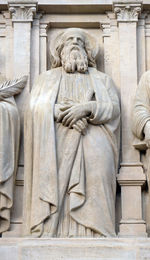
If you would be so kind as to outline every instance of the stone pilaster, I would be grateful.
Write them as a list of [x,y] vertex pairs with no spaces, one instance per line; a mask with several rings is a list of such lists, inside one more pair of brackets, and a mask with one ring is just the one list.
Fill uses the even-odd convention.
[[119,65],[120,67],[119,59],[120,61],[119,48],[119,35],[118,31],[117,20],[115,14],[112,12],[107,12],[107,17],[109,18],[110,28],[110,44],[111,62],[111,75],[114,82],[118,90],[118,93],[120,93],[120,72]]
[[3,18],[6,18],[2,15],[4,14],[0,14],[0,71],[1,75],[5,76],[6,75],[5,66],[6,62],[5,64],[6,59],[5,61],[5,56],[4,54],[6,50],[5,46],[6,40],[6,19]]
[[41,22],[40,25],[40,73],[41,73],[47,70],[47,34],[48,24],[44,22]]
[[24,136],[23,132],[24,112],[29,97],[31,78],[31,36],[32,36],[31,32],[31,28],[33,20],[36,10],[37,1],[31,0],[13,0],[8,2],[8,6],[10,14],[11,21],[13,25],[13,45],[12,43],[13,48],[12,53],[13,51],[13,69],[12,73],[14,78],[18,78],[24,75],[28,75],[28,81],[27,85],[23,91],[16,99],[17,105],[19,110],[21,122],[20,150],[19,153],[19,161],[18,170],[16,178],[16,183],[14,199],[14,204],[12,212],[11,227],[10,231],[5,232],[4,236],[21,236],[22,216],[22,208],[23,204],[22,199],[23,189],[22,184],[23,186],[23,168],[24,162],[23,149],[24,151],[23,144]]
[[146,32],[145,28],[146,18],[148,17],[148,13],[147,12],[143,12],[140,16],[140,19],[138,21],[137,39],[138,47],[137,45],[138,61],[138,79],[139,81],[142,75],[146,70],[146,36]]
[[146,229],[144,221],[142,219],[141,194],[141,187],[145,181],[145,176],[143,172],[142,164],[140,162],[140,156],[139,152],[133,146],[133,137],[131,129],[132,118],[131,114],[132,110],[132,106],[138,81],[137,68],[137,24],[139,15],[142,9],[142,1],[114,1],[114,12],[116,15],[119,30],[120,54],[120,74],[121,96],[121,107],[122,115],[121,113],[122,123],[122,143],[121,166],[120,173],[118,177],[118,181],[121,186],[122,196],[122,219],[120,223],[120,236],[146,236]]
[[29,88],[30,80],[30,51],[31,31],[31,22],[33,21],[33,17],[36,11],[36,7],[37,1],[33,0],[20,1],[12,0],[13,1],[8,1],[9,10],[12,16],[12,20],[14,29],[14,76],[18,77],[23,75],[25,74],[29,76],[28,84],[28,88]]
[[[15,78],[20,77],[24,75],[28,75],[28,81],[27,86],[17,100],[18,106],[20,111],[21,121],[21,125],[23,122],[24,104],[28,94],[30,90],[30,77],[31,63],[30,65],[31,57],[31,24],[33,20],[33,15],[35,14],[36,10],[37,1],[33,0],[10,0],[12,1],[8,1],[8,5],[10,13],[12,17],[13,29],[14,29],[13,38],[14,39],[13,46],[13,67],[14,69],[13,74]],[[23,164],[22,158],[21,160],[21,164]]]
[[5,19],[5,23],[6,29],[5,27],[6,39],[6,67],[5,65],[6,71],[6,78],[9,79],[13,79],[13,34],[12,21],[10,15],[11,14],[7,11],[5,11],[4,13],[3,11],[3,16]]
[[146,50],[146,70],[150,70],[150,15],[149,13],[146,20],[145,18],[145,34]]
[[42,14],[41,13],[37,13],[34,18],[32,25],[32,29],[31,40],[32,43],[31,48],[31,82],[31,89],[33,85],[35,81],[35,80],[40,73],[40,19],[42,18]]
[[110,36],[110,25],[109,21],[110,20],[106,21],[105,22],[100,24],[100,28],[102,29],[103,35],[102,33],[103,38],[104,48],[104,69],[105,73],[106,73],[111,76],[111,71],[112,73],[111,69],[112,65],[111,67],[111,53]]

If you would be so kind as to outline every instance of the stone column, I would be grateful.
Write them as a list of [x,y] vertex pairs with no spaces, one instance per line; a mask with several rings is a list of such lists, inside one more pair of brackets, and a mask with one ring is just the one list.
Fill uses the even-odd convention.
[[31,89],[33,85],[35,80],[39,74],[40,72],[40,39],[40,20],[42,16],[42,14],[41,13],[37,13],[34,18],[34,20],[32,24],[32,28],[31,43],[32,41],[31,50],[31,79],[30,84],[31,82]]
[[122,198],[122,219],[120,223],[120,236],[146,236],[146,230],[145,223],[142,219],[141,190],[141,187],[145,181],[145,176],[143,172],[142,164],[140,162],[140,156],[139,152],[133,146],[133,137],[131,129],[132,115],[131,117],[133,98],[134,98],[137,85],[137,27],[138,17],[141,12],[142,5],[141,1],[114,1],[114,10],[118,23],[119,30],[120,52],[120,73],[121,95],[121,102],[122,134],[122,143],[121,166],[120,173],[118,176],[118,181],[121,186]]
[[3,14],[0,14],[0,71],[1,75],[6,76],[5,65],[6,64],[5,61],[6,63],[5,57],[5,53],[7,50],[5,45],[6,41],[6,18],[5,20]]
[[111,62],[111,51],[110,36],[110,25],[109,21],[107,21],[105,22],[101,24],[100,23],[100,27],[101,27],[103,32],[102,37],[103,35],[104,49],[104,69],[105,73],[106,73],[111,76],[112,71]]
[[146,49],[146,70],[150,70],[150,15],[148,15],[147,19],[145,21],[145,35]]
[[13,34],[12,21],[10,15],[11,14],[7,11],[5,11],[4,13],[3,11],[3,16],[5,19],[5,23],[6,29],[5,27],[6,33],[6,45],[5,43],[6,49],[6,60],[5,65],[6,71],[5,75],[7,79],[13,79]]
[[8,1],[8,5],[10,13],[12,17],[13,29],[13,77],[16,78],[26,75],[28,76],[28,81],[27,85],[23,91],[16,99],[17,105],[19,110],[21,121],[21,130],[20,143],[19,160],[19,164],[16,179],[16,185],[14,195],[14,204],[12,209],[11,220],[11,227],[9,232],[5,232],[4,236],[21,236],[22,228],[22,211],[23,203],[22,199],[23,191],[24,167],[23,148],[23,125],[24,109],[26,105],[29,98],[30,87],[31,79],[31,65],[32,67],[31,60],[31,28],[34,14],[36,13],[36,9],[37,1],[33,0],[12,0]]
[[113,12],[107,12],[107,15],[110,21],[110,43],[111,61],[111,75],[116,87],[117,87],[118,92],[120,95],[120,70],[119,65],[120,67],[119,59],[120,61],[119,48],[119,38],[117,22],[115,15]]
[[40,73],[45,72],[47,69],[47,34],[48,24],[44,22],[41,22],[40,25]]
[[11,0],[13,1],[8,1],[9,6],[9,10],[12,15],[12,19],[14,30],[14,75],[15,77],[19,77],[25,74],[29,76],[28,83],[28,91],[30,88],[30,58],[31,52],[30,54],[31,33],[31,23],[33,20],[33,16],[36,12],[36,8],[37,0],[24,0],[26,1],[20,0]]
[[146,34],[145,29],[145,22],[148,15],[147,12],[143,12],[145,13],[142,13],[139,20],[138,21],[138,28],[137,33],[138,41],[137,39],[138,44],[137,48],[138,58],[138,81],[139,81],[142,75],[146,70],[146,42],[145,38]]
[[[13,74],[15,78],[22,77],[20,76],[27,75],[28,77],[28,82],[26,87],[18,98],[16,99],[20,114],[21,120],[21,142],[23,139],[23,121],[24,107],[28,98],[30,90],[30,81],[31,63],[30,65],[31,57],[31,24],[33,20],[33,16],[36,12],[36,8],[37,0],[10,0],[12,1],[8,1],[9,9],[9,10],[12,15],[12,19],[14,31],[13,53],[13,67],[14,69]],[[22,146],[21,144],[20,160],[19,160],[21,165],[23,165],[23,151]]]

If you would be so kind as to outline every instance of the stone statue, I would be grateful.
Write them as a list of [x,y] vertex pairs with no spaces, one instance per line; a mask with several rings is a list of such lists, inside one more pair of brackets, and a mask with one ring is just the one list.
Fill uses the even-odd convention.
[[27,80],[26,76],[19,79],[20,80],[6,81],[5,77],[0,76],[0,234],[8,230],[10,225],[10,210],[13,204],[13,191],[15,178],[17,167],[18,152],[19,146],[20,124],[18,110],[13,96],[20,93],[24,87]]
[[27,108],[25,119],[25,174],[24,207],[24,235],[52,237],[88,237],[115,236],[115,202],[117,162],[118,158],[117,133],[119,125],[119,121],[120,111],[118,98],[112,80],[105,74],[97,71],[96,66],[97,45],[95,39],[84,30],[75,28],[70,28],[59,34],[53,44],[52,51],[52,69],[41,74],[38,78],[32,90],[30,102]]

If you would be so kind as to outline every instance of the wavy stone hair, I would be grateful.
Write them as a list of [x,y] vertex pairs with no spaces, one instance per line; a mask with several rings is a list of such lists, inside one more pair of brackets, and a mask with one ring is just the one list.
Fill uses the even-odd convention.
[[[59,38],[57,38],[57,43],[55,47],[54,46],[54,50],[53,54],[52,52],[50,53],[51,57],[51,66],[52,68],[56,68],[62,66],[61,59],[61,52],[63,49],[65,44],[64,43],[64,35],[66,33],[64,33],[60,35],[59,34]],[[88,38],[85,34],[84,36],[85,40],[85,45],[84,47],[87,54],[88,60],[88,66],[91,67],[96,67],[96,63],[95,59],[96,59],[93,54],[92,47],[91,48],[90,44],[88,40]],[[77,29],[80,30],[82,29]]]

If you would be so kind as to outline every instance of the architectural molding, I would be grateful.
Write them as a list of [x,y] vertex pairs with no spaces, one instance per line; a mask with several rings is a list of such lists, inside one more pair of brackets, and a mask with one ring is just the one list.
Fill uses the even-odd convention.
[[9,1],[8,4],[9,10],[12,16],[12,22],[32,22],[33,20],[34,14],[36,13],[37,7],[37,1]]
[[48,23],[41,22],[40,25],[40,37],[47,37],[47,32],[49,25]]
[[110,22],[109,21],[105,21],[102,23],[100,23],[100,28],[102,29],[103,33],[103,37],[110,37]]
[[140,1],[129,1],[129,3],[117,2],[114,1],[113,8],[114,6],[114,12],[116,15],[117,21],[120,22],[137,22],[138,20],[139,15],[141,14],[142,8],[142,2]]

